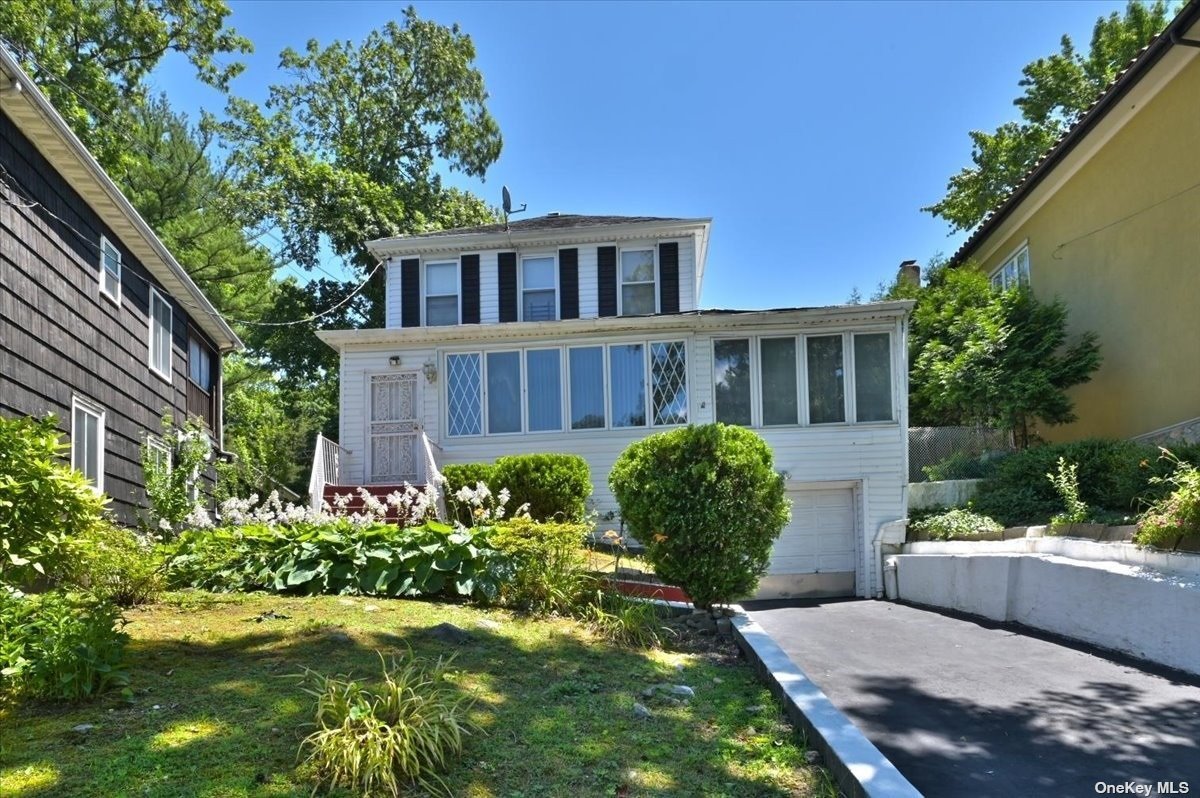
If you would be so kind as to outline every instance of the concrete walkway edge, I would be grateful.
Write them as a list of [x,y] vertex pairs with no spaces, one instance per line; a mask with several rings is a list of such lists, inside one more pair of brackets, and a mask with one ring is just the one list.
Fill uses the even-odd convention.
[[732,618],[735,639],[759,672],[766,678],[771,689],[784,704],[787,715],[794,724],[805,732],[809,745],[822,753],[826,767],[830,770],[842,791],[851,798],[921,798],[921,794],[897,769],[825,695],[762,628],[747,615],[740,613]]

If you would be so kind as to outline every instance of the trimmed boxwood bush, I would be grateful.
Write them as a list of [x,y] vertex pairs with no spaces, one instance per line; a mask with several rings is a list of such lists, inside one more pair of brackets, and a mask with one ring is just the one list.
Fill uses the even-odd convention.
[[447,501],[461,523],[471,526],[470,507],[456,507],[452,496],[463,486],[474,488],[478,482],[484,482],[495,495],[507,488],[511,497],[505,509],[510,514],[523,504],[529,504],[529,515],[536,521],[578,522],[584,518],[587,500],[592,490],[589,467],[581,456],[565,454],[525,454],[501,457],[494,464],[478,463],[445,465],[441,470],[447,481]]
[[584,518],[587,500],[593,490],[587,462],[579,455],[559,454],[527,454],[497,458],[490,485],[494,493],[506,487],[511,495],[509,511],[527,503],[531,518],[540,521],[578,522]]
[[976,510],[995,519],[1005,526],[1041,524],[1063,510],[1062,502],[1046,474],[1056,471],[1059,458],[1078,466],[1079,498],[1095,511],[1133,515],[1143,508],[1144,503],[1162,496],[1166,491],[1164,485],[1152,483],[1152,478],[1166,476],[1171,470],[1170,465],[1161,459],[1158,447],[1126,440],[1094,438],[1067,443],[1037,446],[1009,456],[999,462],[994,476],[981,483],[973,504]]
[[768,564],[772,546],[789,519],[789,503],[784,494],[783,478],[774,471],[771,449],[761,437],[744,428],[720,423],[682,428],[650,436],[629,446],[616,461],[608,480],[627,524],[646,548],[646,555],[660,578],[684,589],[698,606],[706,608],[752,594]]

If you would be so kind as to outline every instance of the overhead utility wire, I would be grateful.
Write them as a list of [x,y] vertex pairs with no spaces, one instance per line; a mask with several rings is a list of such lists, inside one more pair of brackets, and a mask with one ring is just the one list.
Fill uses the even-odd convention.
[[1058,245],[1052,253],[1052,257],[1057,260],[1061,260],[1059,253],[1066,247],[1081,240],[1121,224],[1155,208],[1174,200],[1200,187],[1199,181],[1173,194],[1155,202],[1129,214],[1069,240]]

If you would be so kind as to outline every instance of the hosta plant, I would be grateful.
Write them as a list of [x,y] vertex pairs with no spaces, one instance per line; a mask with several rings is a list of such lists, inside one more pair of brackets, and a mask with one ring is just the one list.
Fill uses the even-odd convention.
[[474,699],[460,692],[449,680],[451,659],[431,664],[408,656],[387,663],[383,662],[382,682],[376,687],[345,675],[327,676],[307,669],[301,677],[305,691],[316,698],[314,730],[300,746],[321,787],[345,788],[359,795],[386,794],[396,796],[415,783],[431,793],[449,795],[449,789],[440,776],[463,751],[465,738],[478,727],[467,716]]

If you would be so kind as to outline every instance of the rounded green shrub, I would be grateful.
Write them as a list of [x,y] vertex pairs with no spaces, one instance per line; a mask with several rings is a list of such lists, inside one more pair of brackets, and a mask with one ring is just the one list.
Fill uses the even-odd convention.
[[527,503],[529,515],[536,521],[577,522],[582,520],[586,511],[586,502],[593,490],[587,461],[578,455],[562,454],[525,454],[498,458],[489,484],[494,494],[507,487],[511,497],[508,507],[510,513]]
[[646,556],[660,578],[685,590],[699,607],[708,607],[752,594],[768,564],[772,546],[791,516],[782,477],[774,471],[771,449],[758,435],[742,427],[720,424],[691,426],[653,435],[627,447],[615,464],[608,480],[627,526],[646,548]]
[[910,522],[910,528],[913,532],[926,535],[932,540],[971,540],[981,535],[1000,533],[1003,527],[991,518],[974,512],[966,508],[953,508]]

